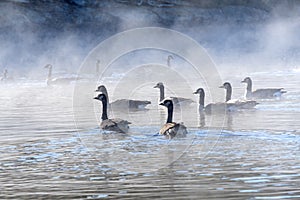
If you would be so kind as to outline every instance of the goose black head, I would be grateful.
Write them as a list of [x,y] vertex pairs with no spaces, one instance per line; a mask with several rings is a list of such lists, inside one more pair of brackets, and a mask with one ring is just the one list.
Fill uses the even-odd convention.
[[168,55],[168,60],[173,59],[174,59],[172,55]]
[[231,84],[228,82],[226,82],[221,86],[218,88],[230,89],[231,88]]
[[169,98],[167,98],[163,100],[159,105],[160,105],[164,106],[168,108],[173,107],[173,103],[171,99]]
[[203,88],[199,88],[192,94],[203,94],[204,93],[204,89]]
[[47,68],[52,68],[52,65],[51,64],[47,64],[47,65],[43,67],[45,68],[49,69]]
[[160,88],[164,86],[162,82],[157,83],[154,87],[155,88]]
[[102,101],[106,101],[106,99],[107,99],[105,94],[102,93],[100,94],[96,97],[93,98],[97,100],[104,102]]
[[250,77],[246,77],[243,81],[240,82],[243,83],[250,83],[251,82],[251,78]]
[[97,92],[103,92],[101,93],[106,92],[106,89],[104,85],[102,85],[98,86],[98,88],[94,91]]

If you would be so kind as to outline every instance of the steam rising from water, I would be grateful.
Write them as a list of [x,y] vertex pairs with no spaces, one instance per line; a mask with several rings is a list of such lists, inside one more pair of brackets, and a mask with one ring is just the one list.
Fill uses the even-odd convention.
[[[205,8],[173,7],[157,9],[146,7],[145,3],[140,7],[113,3],[111,4],[120,6],[113,9],[108,9],[106,4],[102,3],[99,8],[96,4],[88,9],[81,7],[74,7],[70,5],[58,3],[50,3],[48,9],[45,4],[31,5],[29,1],[21,3],[1,2],[1,27],[0,42],[2,46],[0,53],[0,71],[7,67],[10,74],[19,77],[27,76],[33,79],[43,79],[46,73],[42,67],[50,62],[58,72],[76,73],[88,52],[108,36],[130,28],[146,26],[157,26],[163,20],[171,20],[168,27],[190,35],[206,48],[222,73],[236,69],[242,72],[254,71],[262,69],[282,69],[287,67],[292,68],[299,65],[300,40],[299,38],[300,22],[298,13],[299,5],[286,5],[274,4],[272,10],[265,10],[249,7],[226,5],[220,8]],[[99,21],[92,21],[96,28],[87,24],[87,17],[95,16],[94,12],[98,12]],[[287,15],[285,11],[288,6],[292,8]],[[164,9],[168,11],[169,15],[163,15]],[[165,60],[159,55],[154,55],[158,58]],[[50,6],[62,6],[54,9]],[[126,10],[131,9],[130,15]],[[107,12],[109,17],[104,17]],[[69,9],[75,9],[73,13]],[[127,65],[124,60],[123,66]],[[143,60],[144,56],[139,59]]]

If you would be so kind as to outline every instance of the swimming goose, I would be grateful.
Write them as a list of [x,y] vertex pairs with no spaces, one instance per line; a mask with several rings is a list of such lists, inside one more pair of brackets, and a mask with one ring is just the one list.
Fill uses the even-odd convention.
[[222,102],[216,103],[211,103],[205,106],[204,107],[205,93],[203,88],[199,88],[192,94],[199,94],[199,110],[200,112],[204,111],[207,113],[213,113],[217,112],[220,113],[222,112],[233,111],[237,109],[235,105],[231,103]]
[[7,79],[7,72],[8,74],[7,69],[5,69],[3,73],[3,75],[0,79],[2,81],[6,81]]
[[246,91],[246,96],[245,94],[246,99],[269,99],[277,97],[281,97],[282,94],[287,92],[282,89],[284,88],[272,88],[262,89],[258,89],[254,91],[252,91],[252,81],[250,77],[246,77],[241,83],[245,83],[247,84]]
[[168,111],[168,115],[167,119],[166,124],[165,123],[161,129],[160,129],[159,133],[162,135],[168,136],[170,139],[176,136],[184,136],[187,134],[187,130],[185,126],[181,123],[172,122],[173,114],[173,104],[172,99],[168,98],[167,98],[158,105],[161,105],[167,107]]
[[114,119],[108,119],[107,112],[107,98],[105,94],[102,93],[97,96],[98,97],[93,98],[102,102],[102,115],[101,117],[102,121],[100,125],[101,128],[105,130],[113,131],[117,132],[124,133],[128,132],[129,126],[127,125],[131,124],[130,122],[118,118]]
[[111,103],[109,103],[109,99],[107,90],[105,86],[104,85],[100,85],[95,91],[96,92],[100,92],[105,94],[107,98],[107,101],[108,105],[114,108],[126,108],[138,110],[139,109],[145,109],[145,107],[149,104],[151,104],[151,101],[138,100],[126,99],[120,99],[115,101]]
[[[175,105],[185,104],[189,104],[194,103],[194,101],[190,99],[181,97],[169,97]],[[157,83],[154,87],[155,88],[159,88],[160,90],[160,97],[159,102],[163,101],[165,99],[164,90],[164,86],[162,82]]]
[[169,55],[167,58],[167,66],[170,67],[171,67],[171,60],[174,59],[172,55]]
[[48,69],[49,71],[48,70],[48,75],[46,81],[47,85],[54,85],[65,84],[69,84],[73,81],[75,81],[79,79],[75,77],[71,77],[57,78],[52,78],[52,67],[54,67],[50,64],[47,64],[44,68]]
[[8,72],[8,71],[6,68],[3,72],[3,76],[1,78],[0,76],[0,81],[4,82],[13,80],[13,78],[7,76]]
[[226,82],[221,86],[218,88],[224,88],[226,91],[226,101],[224,102],[233,104],[239,109],[250,109],[255,107],[258,103],[256,101],[252,100],[243,100],[235,99],[231,99],[232,92],[232,88],[230,83],[228,82]]

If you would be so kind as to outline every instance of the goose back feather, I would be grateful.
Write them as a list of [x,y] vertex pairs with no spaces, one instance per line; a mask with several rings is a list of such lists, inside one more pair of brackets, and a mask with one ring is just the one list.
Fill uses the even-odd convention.
[[111,103],[109,103],[108,93],[106,87],[103,85],[101,85],[94,91],[104,93],[107,97],[107,102],[110,107],[120,109],[135,109],[133,110],[145,109],[147,105],[151,104],[151,101],[143,100],[125,99],[120,99],[115,101]]
[[186,136],[187,132],[187,128],[181,123],[177,123],[172,121],[173,115],[173,104],[172,99],[168,98],[159,104],[166,107],[168,111],[168,115],[167,119],[166,124],[163,125],[159,132],[162,135],[164,135],[170,138],[170,139],[176,136],[177,137],[182,137]]

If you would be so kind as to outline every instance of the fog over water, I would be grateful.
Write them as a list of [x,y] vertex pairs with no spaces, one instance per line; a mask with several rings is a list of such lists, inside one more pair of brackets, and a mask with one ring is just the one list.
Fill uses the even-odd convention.
[[[295,0],[235,1],[153,0],[112,0],[46,0],[42,1],[24,0],[6,0],[0,2],[0,189],[0,199],[199,199],[300,199],[299,183],[300,179],[300,81],[300,3]],[[259,104],[253,109],[207,114],[198,110],[199,97],[192,92],[201,87],[206,91],[205,104],[225,101],[225,90],[218,87],[225,81],[232,83],[232,99],[244,99],[246,85],[240,82],[249,75],[253,81],[253,90],[261,88],[284,88],[285,93],[279,98],[257,100]],[[107,87],[110,102],[126,98],[152,101],[144,110],[133,110],[110,107],[108,112],[109,118],[122,118],[131,122],[129,132],[125,134],[114,133],[100,129],[102,103],[93,99],[98,93],[94,91],[101,83]],[[177,96],[192,99],[194,103],[174,107],[173,122],[184,122],[189,134],[183,138],[170,139],[157,135],[167,116],[166,109],[158,105],[159,91],[155,86],[159,82],[165,83],[165,96]],[[55,84],[55,78],[61,78],[69,84]]]

